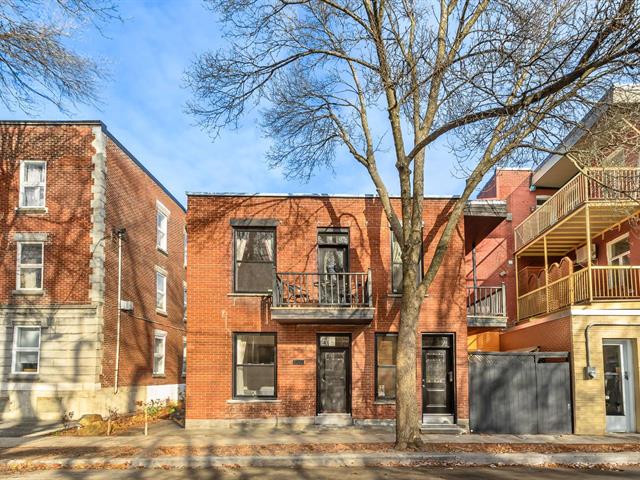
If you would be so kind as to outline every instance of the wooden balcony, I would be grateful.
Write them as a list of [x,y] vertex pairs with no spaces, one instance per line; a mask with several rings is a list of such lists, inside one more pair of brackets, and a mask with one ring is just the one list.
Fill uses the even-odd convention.
[[331,273],[282,272],[275,274],[272,296],[271,317],[280,323],[291,324],[332,324],[355,325],[367,324],[372,321],[374,313],[372,301],[372,289],[371,270],[367,272]]
[[575,272],[558,279],[518,297],[518,319],[521,320],[532,317],[552,313],[574,305],[603,301],[613,301],[638,300],[640,296],[640,266],[592,266]]
[[542,254],[542,242],[538,241],[545,234],[548,238],[548,254],[563,255],[578,244],[586,242],[583,232],[587,232],[594,236],[621,222],[640,209],[640,168],[630,167],[603,167],[601,168],[589,168],[574,177],[515,228],[514,232],[516,252],[527,250],[526,255],[536,256]]
[[503,328],[507,326],[506,297],[506,293],[505,284],[499,286],[487,286],[467,287],[467,319],[468,327],[490,328],[494,327]]

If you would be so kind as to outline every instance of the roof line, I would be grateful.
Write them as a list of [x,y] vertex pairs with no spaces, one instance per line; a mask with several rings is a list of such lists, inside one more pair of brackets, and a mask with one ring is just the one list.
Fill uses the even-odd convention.
[[105,124],[100,120],[0,120],[0,125],[20,124],[33,125],[100,125],[105,127]]
[[142,162],[138,160],[136,156],[131,153],[113,134],[109,131],[104,123],[100,122],[101,125],[104,132],[132,161],[157,185],[186,213],[186,208],[157,178],[147,169]]
[[[203,197],[298,197],[321,198],[379,198],[379,194],[340,194],[318,193],[272,193],[222,192],[185,192],[188,197],[202,196]],[[424,199],[457,199],[461,197],[458,195],[426,195]],[[390,198],[401,198],[397,195],[391,195]]]

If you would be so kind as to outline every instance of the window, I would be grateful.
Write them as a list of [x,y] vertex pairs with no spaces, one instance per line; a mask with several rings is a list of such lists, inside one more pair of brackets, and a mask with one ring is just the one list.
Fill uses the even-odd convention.
[[[397,294],[401,294],[403,290],[402,283],[403,279],[402,260],[402,254],[400,246],[395,237],[392,230],[391,233],[391,281],[392,293]],[[420,257],[418,264],[418,269],[417,282],[421,281],[422,277],[422,251]]]
[[551,199],[551,195],[536,195],[536,209],[541,207],[550,197]]
[[43,161],[22,161],[20,168],[20,183],[19,206],[23,208],[45,208],[46,179],[46,163]]
[[241,229],[235,228],[234,233],[234,253],[235,257],[234,292],[263,293],[272,290],[275,264],[275,229]]
[[167,332],[159,330],[155,330],[154,334],[153,357],[153,375],[164,375],[165,371],[165,360],[166,344],[166,340]]
[[17,245],[17,275],[16,288],[19,290],[42,290],[43,286],[43,252],[44,244],[41,242],[19,242]]
[[630,265],[630,246],[628,233],[608,243],[608,264],[614,266]]
[[183,338],[183,348],[182,369],[181,374],[184,378],[186,376],[187,366],[187,338],[185,335]]
[[184,260],[183,265],[186,269],[187,265],[187,253],[188,239],[187,235],[186,228],[185,228],[183,236],[183,243],[184,243],[183,247],[184,247],[183,258]]
[[234,397],[258,397],[275,398],[276,394],[276,335],[269,333],[238,333],[234,335],[233,363],[234,367],[233,388]]
[[164,273],[157,271],[156,274],[156,310],[162,312],[166,312],[166,293],[167,283],[166,276]]
[[169,212],[167,208],[159,202],[157,202],[157,249],[158,249],[166,253],[168,249],[167,246],[168,226],[168,222]]
[[376,352],[375,356],[376,382],[376,389],[375,396],[377,400],[394,400],[396,397],[396,369],[397,347],[398,334],[376,334]]
[[40,343],[41,331],[40,327],[26,326],[16,326],[14,330],[13,352],[12,361],[12,372],[18,374],[35,374],[39,373]]
[[187,287],[186,283],[183,283],[183,320],[186,321],[187,313]]

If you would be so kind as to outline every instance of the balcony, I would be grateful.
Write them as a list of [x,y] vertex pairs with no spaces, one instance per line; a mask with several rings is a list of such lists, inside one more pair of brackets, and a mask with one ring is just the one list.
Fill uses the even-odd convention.
[[636,300],[640,299],[640,266],[592,266],[575,272],[558,279],[518,297],[518,319],[522,320],[530,317],[552,313],[574,305],[583,304],[600,301]]
[[506,299],[506,290],[503,283],[500,287],[489,286],[467,287],[467,321],[468,327],[487,328],[504,328],[507,324]]
[[575,176],[521,223],[514,230],[516,252],[527,250],[526,255],[541,255],[543,247],[539,240],[541,236],[547,235],[548,255],[563,255],[577,244],[584,243],[585,239],[581,232],[585,231],[592,236],[600,234],[611,226],[623,221],[640,208],[640,168],[624,167],[589,168]]
[[354,325],[368,324],[373,320],[374,311],[372,300],[372,289],[371,270],[367,272],[331,273],[312,273],[280,272],[275,275],[272,297],[271,318],[283,324],[331,324]]

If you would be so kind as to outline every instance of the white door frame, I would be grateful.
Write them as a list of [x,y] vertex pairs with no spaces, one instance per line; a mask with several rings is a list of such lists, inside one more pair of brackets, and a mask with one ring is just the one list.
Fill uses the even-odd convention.
[[[620,339],[603,339],[603,345],[612,345],[619,346],[621,354],[622,380],[623,399],[625,416],[606,416],[606,432],[636,432],[635,410],[636,406],[635,389],[635,373],[632,345],[630,340]],[[604,364],[603,366],[603,380],[604,378]]]

